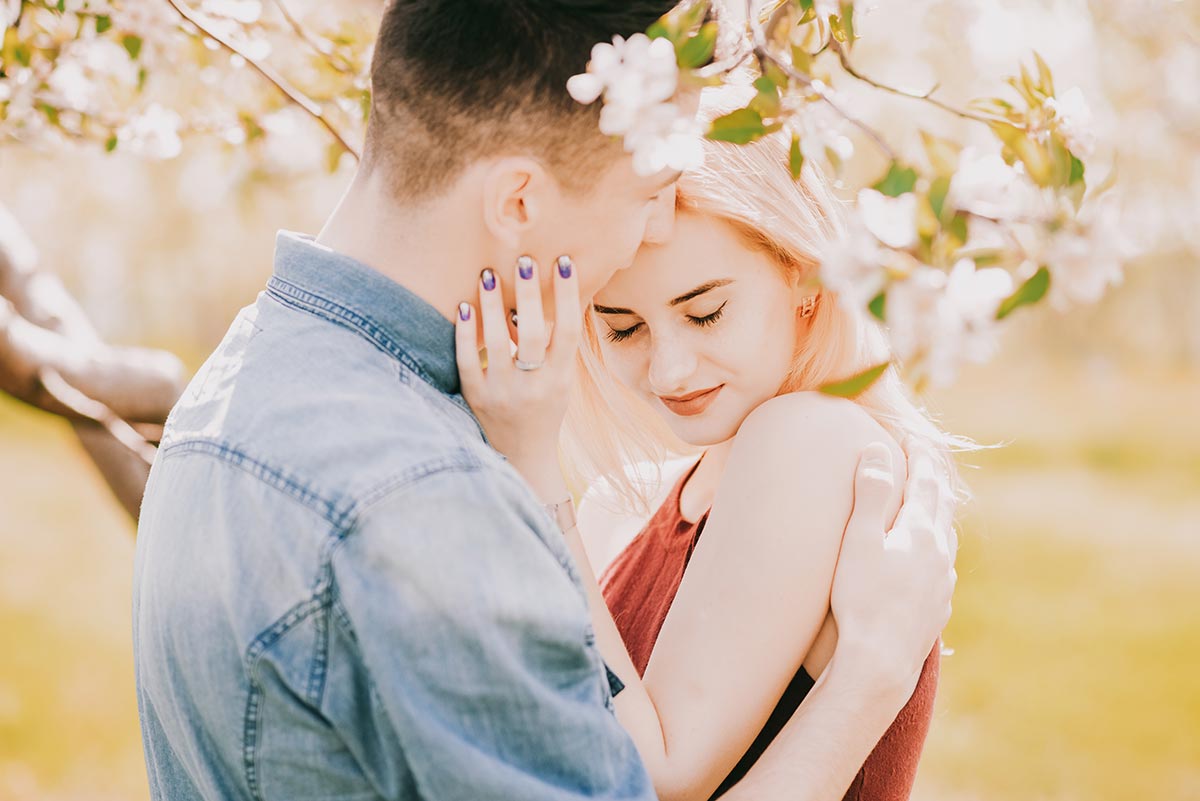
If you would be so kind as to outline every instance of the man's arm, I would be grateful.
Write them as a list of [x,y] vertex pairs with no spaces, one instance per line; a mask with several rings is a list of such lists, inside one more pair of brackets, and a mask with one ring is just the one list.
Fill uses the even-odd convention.
[[606,705],[607,685],[600,658],[592,643],[585,599],[560,562],[562,544],[544,540],[535,528],[543,512],[534,505],[525,510],[517,500],[520,487],[512,476],[447,471],[429,476],[381,501],[347,537],[333,558],[336,589],[382,707],[399,740],[402,753],[386,757],[407,763],[424,798],[654,799],[653,790],[633,744]]
[[948,619],[956,575],[953,566],[956,543],[952,527],[952,504],[936,478],[928,454],[909,452],[910,468],[903,506],[893,529],[885,534],[884,510],[893,486],[890,452],[874,444],[863,451],[856,477],[854,509],[844,536],[834,580],[831,603],[840,635],[832,660],[795,714],[743,780],[722,797],[731,801],[783,797],[812,801],[838,801],[911,695],[929,651]]

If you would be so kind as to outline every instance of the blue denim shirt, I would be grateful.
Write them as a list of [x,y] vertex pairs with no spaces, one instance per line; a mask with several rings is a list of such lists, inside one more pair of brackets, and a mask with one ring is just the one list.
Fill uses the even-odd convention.
[[152,796],[156,799],[522,799],[652,799],[654,792],[633,744],[612,713],[611,686],[592,634],[584,592],[560,532],[514,469],[489,446],[459,391],[451,322],[382,274],[296,234],[280,233],[269,287],[241,311],[172,412],[145,492],[137,542],[133,607],[138,701]]

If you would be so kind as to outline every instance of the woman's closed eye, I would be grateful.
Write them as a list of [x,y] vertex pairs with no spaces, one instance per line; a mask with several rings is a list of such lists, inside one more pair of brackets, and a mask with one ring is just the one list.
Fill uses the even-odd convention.
[[700,316],[696,316],[688,315],[688,319],[693,323],[701,327],[707,327],[713,325],[719,320],[728,301],[727,299],[714,311],[708,315]]
[[[701,316],[686,315],[686,319],[692,324],[698,327],[705,328],[713,325],[721,318],[728,299],[715,310],[709,314]],[[635,335],[645,323],[640,322],[626,328],[617,328],[609,325],[609,330],[605,335],[608,340],[615,343],[624,341]]]

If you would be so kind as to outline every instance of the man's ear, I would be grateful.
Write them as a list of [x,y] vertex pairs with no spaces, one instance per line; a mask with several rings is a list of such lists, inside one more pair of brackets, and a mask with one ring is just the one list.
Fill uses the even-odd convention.
[[556,183],[540,163],[528,157],[513,156],[498,159],[487,168],[484,176],[482,197],[484,222],[489,231],[504,247],[517,250],[526,233],[540,222],[539,218],[552,204],[551,195],[556,192]]

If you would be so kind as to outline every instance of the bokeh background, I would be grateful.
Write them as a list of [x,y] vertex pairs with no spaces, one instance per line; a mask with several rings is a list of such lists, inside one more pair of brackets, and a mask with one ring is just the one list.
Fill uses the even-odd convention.
[[[964,459],[975,499],[963,510],[959,585],[935,719],[914,797],[931,800],[1200,800],[1200,3],[1159,0],[975,3],[958,0],[921,0],[860,9],[858,65],[880,80],[920,89],[940,81],[940,94],[953,102],[1000,91],[1002,77],[1034,48],[1051,64],[1059,87],[1082,86],[1091,101],[1103,156],[1116,160],[1127,200],[1123,224],[1143,247],[1124,284],[1097,306],[1062,315],[1042,306],[1018,313],[995,363],[967,371],[955,387],[927,398],[950,430],[996,446]],[[96,148],[38,149],[0,140],[0,197],[110,341],[170,348],[194,371],[240,307],[251,302],[269,275],[275,229],[316,232],[346,184],[352,164],[326,172],[322,132],[300,116],[271,133],[267,157],[199,138],[187,139],[178,159],[154,163]],[[134,692],[130,622],[133,526],[84,455],[66,423],[0,396],[0,800],[147,798]],[[969,125],[906,101],[854,90],[853,107],[904,145],[915,124],[970,139]],[[256,76],[235,70],[222,77],[233,90]],[[317,3],[295,3],[297,10],[316,13]]]

